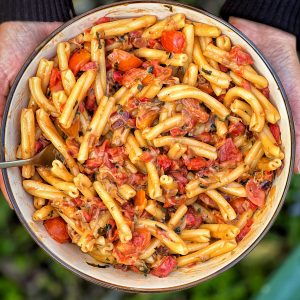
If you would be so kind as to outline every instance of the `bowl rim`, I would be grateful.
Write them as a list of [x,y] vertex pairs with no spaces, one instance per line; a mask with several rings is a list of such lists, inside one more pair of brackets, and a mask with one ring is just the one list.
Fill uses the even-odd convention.
[[260,235],[256,239],[240,256],[230,263],[212,274],[200,279],[195,280],[191,282],[166,288],[134,288],[123,286],[110,282],[105,281],[86,274],[75,268],[61,259],[39,239],[33,230],[27,223],[14,197],[9,181],[6,169],[1,169],[5,185],[9,198],[18,217],[21,222],[36,243],[49,255],[60,264],[80,277],[86,280],[101,286],[131,293],[139,292],[148,293],[177,291],[189,288],[211,279],[232,267],[251,252],[266,234],[274,222],[278,214],[282,207],[290,185],[293,172],[293,168],[295,161],[295,129],[290,105],[282,84],[278,76],[270,64],[261,52],[252,41],[247,38],[241,31],[226,21],[204,10],[182,3],[178,3],[174,1],[162,0],[152,0],[148,1],[142,0],[130,0],[128,1],[116,2],[98,7],[88,11],[73,18],[63,24],[54,31],[44,40],[38,45],[26,60],[16,77],[12,85],[8,95],[3,115],[1,133],[1,157],[4,162],[5,156],[5,136],[6,126],[12,100],[20,79],[27,68],[33,59],[49,41],[63,30],[73,23],[88,15],[104,9],[131,4],[142,3],[153,3],[165,5],[172,13],[172,6],[181,7],[194,10],[199,13],[203,14],[217,21],[226,26],[239,35],[256,53],[262,60],[272,75],[278,87],[284,102],[286,111],[288,116],[291,139],[291,163],[289,169],[288,174],[283,193],[275,212],[267,225]]

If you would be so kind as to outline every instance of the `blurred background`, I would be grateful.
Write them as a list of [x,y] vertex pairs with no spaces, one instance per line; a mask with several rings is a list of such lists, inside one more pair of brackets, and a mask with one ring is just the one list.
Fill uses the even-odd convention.
[[[163,300],[167,299],[178,300],[194,300],[198,299],[221,300],[240,300],[244,299],[267,300],[293,300],[300,299],[300,241],[300,177],[294,176],[285,204],[270,232],[248,256],[235,266],[216,278],[190,289],[173,293],[151,294],[127,294],[117,291],[109,290],[85,281],[77,277],[54,261],[41,249],[37,246],[22,226],[15,214],[8,206],[1,195],[0,201],[0,300],[43,300],[54,299],[75,300],[79,299],[100,300]],[[183,2],[197,7],[201,7],[217,16],[224,0],[187,0],[178,2]],[[97,6],[110,3],[115,1],[85,0],[73,0],[77,15]]]

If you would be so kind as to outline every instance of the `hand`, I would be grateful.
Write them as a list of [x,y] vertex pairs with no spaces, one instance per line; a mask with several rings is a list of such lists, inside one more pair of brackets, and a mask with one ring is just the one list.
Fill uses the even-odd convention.
[[[39,43],[40,43],[62,23],[56,22],[14,22],[6,22],[0,25],[0,80],[1,84],[0,95],[0,122],[2,122],[3,111],[5,106],[6,98],[10,88],[18,72],[27,58]],[[4,184],[1,171],[0,173],[0,187],[9,205],[11,206]]]
[[293,115],[296,132],[296,156],[294,169],[296,173],[300,173],[300,103],[299,99],[300,91],[300,66],[296,48],[296,37],[286,32],[272,27],[247,20],[234,17],[230,17],[229,22],[236,27],[252,40],[265,56],[277,73],[283,85],[289,100]]

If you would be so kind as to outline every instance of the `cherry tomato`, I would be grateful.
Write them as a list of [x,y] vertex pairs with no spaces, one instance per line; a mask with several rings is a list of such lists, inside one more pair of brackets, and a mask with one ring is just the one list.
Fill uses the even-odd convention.
[[162,34],[161,41],[162,45],[166,51],[176,53],[182,53],[185,48],[185,43],[186,45],[185,38],[185,37],[183,33],[179,31],[172,30],[170,31],[164,31]]
[[122,50],[118,49],[114,49],[112,53],[108,56],[108,60],[116,67],[114,68],[125,72],[133,68],[137,68],[143,64],[142,60],[138,58],[134,55]]
[[85,49],[80,49],[76,51],[75,51],[70,58],[69,63],[69,67],[74,74],[75,77],[82,67],[90,61],[91,57],[90,53]]
[[150,273],[155,276],[160,277],[160,278],[167,277],[169,273],[170,273],[173,271],[177,264],[176,258],[172,256],[167,256],[163,258],[158,266],[153,269],[152,269]]
[[277,144],[280,145],[281,143],[281,132],[279,127],[277,123],[275,124],[269,124],[269,127],[275,139]]
[[69,240],[69,236],[67,230],[67,225],[64,220],[60,217],[58,217],[44,221],[44,225],[49,235],[55,240],[60,243],[64,243],[68,241]]
[[265,203],[266,194],[254,180],[255,179],[251,179],[247,182],[246,187],[246,191],[247,197],[251,202],[259,207],[262,207]]

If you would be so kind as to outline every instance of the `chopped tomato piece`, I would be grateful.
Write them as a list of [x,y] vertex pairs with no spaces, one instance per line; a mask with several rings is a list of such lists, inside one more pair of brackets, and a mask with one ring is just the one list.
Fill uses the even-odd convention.
[[186,166],[188,170],[197,171],[201,169],[202,168],[207,166],[207,161],[202,157],[198,157],[196,158],[192,158],[184,161],[184,163]]
[[139,157],[142,161],[146,163],[146,162],[150,162],[153,158],[153,157],[149,152],[145,151],[144,151],[142,155]]
[[242,85],[243,88],[247,90],[251,91],[251,85],[249,81],[245,80],[243,80],[241,85]]
[[238,198],[232,199],[230,202],[230,204],[236,213],[239,215],[243,214],[243,213],[249,209],[253,210],[254,212],[257,208],[257,206],[245,198],[240,197]]
[[202,132],[204,133],[199,134],[193,137],[196,139],[205,143],[211,143],[213,140],[213,135],[211,133],[207,132]]
[[161,41],[162,45],[166,51],[176,53],[181,53],[184,51],[186,43],[185,41],[185,37],[183,33],[179,31],[173,30],[169,31],[164,31],[162,34]]
[[253,219],[252,218],[248,220],[245,226],[241,229],[239,234],[237,235],[236,240],[238,242],[239,242],[247,235],[250,230],[253,223]]
[[111,22],[111,18],[109,17],[100,17],[94,24],[96,25],[104,23]]
[[254,180],[255,179],[251,179],[247,182],[246,187],[246,191],[247,197],[251,202],[259,207],[262,207],[265,203],[266,194],[265,193],[261,188]]
[[87,63],[80,68],[81,69],[79,70],[84,72],[88,70],[95,70],[96,72],[97,68],[97,64],[94,62],[89,62]]
[[88,223],[92,220],[92,216],[86,211],[84,209],[83,214],[83,215],[87,223]]
[[55,240],[60,243],[65,243],[69,240],[69,236],[67,230],[67,225],[64,220],[60,217],[58,217],[44,221],[44,225],[49,235]]
[[225,142],[218,150],[218,156],[221,163],[227,161],[229,161],[238,162],[242,160],[242,155],[239,150],[234,144],[231,138],[227,138]]
[[245,51],[241,46],[237,45],[232,47],[229,53],[229,57],[235,62],[239,65],[246,65],[253,64],[253,60],[250,54]]
[[168,156],[164,154],[162,155],[158,155],[157,158],[157,162],[158,166],[164,170],[165,171],[171,168],[172,164],[173,161],[169,158],[168,157]]
[[199,107],[199,101],[195,99],[191,98],[185,98],[187,99],[182,99],[181,101],[184,107],[184,111],[185,109],[187,113],[186,115],[188,115],[195,119],[197,122],[204,123],[208,121],[209,115],[200,105]]
[[147,204],[147,202],[146,195],[144,190],[138,190],[136,194],[134,199],[134,203],[135,207],[139,214],[140,215],[144,210]]
[[172,256],[167,256],[163,258],[158,266],[153,269],[152,269],[150,273],[153,275],[161,278],[166,277],[174,270],[177,264],[176,258]]
[[122,81],[122,85],[123,85],[128,88],[132,87],[137,81],[141,81],[149,75],[149,74],[146,70],[139,68],[133,68],[129,70],[123,75]]
[[108,56],[108,60],[114,65],[115,69],[117,69],[125,72],[133,68],[137,68],[143,64],[142,60],[138,58],[134,55],[122,50],[118,49],[114,49],[112,53]]
[[167,208],[175,206],[179,206],[185,203],[187,199],[186,195],[181,195],[179,196],[169,197],[165,197],[165,200],[164,207]]
[[193,207],[189,207],[187,212],[185,216],[186,227],[184,228],[189,229],[198,229],[202,222],[202,218],[201,218],[200,214],[197,213]]
[[197,87],[204,92],[210,95],[212,95],[214,92],[209,82],[206,82],[202,83],[198,83]]
[[83,66],[89,62],[91,58],[91,56],[90,52],[85,49],[80,49],[76,51],[75,51],[70,58],[69,63],[69,67],[76,77],[77,74]]
[[172,74],[172,69],[168,67],[163,67],[159,65],[159,61],[157,60],[150,60],[152,61],[148,61],[144,63],[143,62],[143,67],[146,68],[147,68],[150,66],[154,67],[153,68],[153,72],[154,76],[162,80],[163,81],[167,80]]
[[49,86],[52,93],[55,92],[59,91],[64,89],[62,83],[61,79],[61,75],[60,71],[56,68],[54,67],[51,72]]
[[263,95],[268,99],[270,98],[270,91],[268,87],[264,88],[260,90]]
[[225,73],[228,72],[228,68],[225,66],[221,64],[219,64],[220,71]]
[[187,132],[187,131],[182,129],[178,127],[175,127],[171,129],[170,132],[171,136],[175,137],[180,136],[184,136]]
[[277,123],[275,124],[269,124],[269,127],[275,139],[277,144],[280,145],[281,143],[281,133],[280,128]]
[[121,72],[119,71],[113,71],[113,81],[118,83],[118,84],[122,85],[122,81],[123,77]]
[[142,250],[146,248],[149,244],[151,239],[151,235],[149,231],[145,228],[136,228],[132,235],[132,240],[126,243],[122,243],[119,241],[115,246],[113,253],[116,258],[118,262],[127,265],[132,265],[137,261],[138,257]]
[[240,122],[234,122],[229,125],[228,132],[234,137],[244,134],[246,128],[244,124]]
[[188,179],[186,177],[188,172],[187,171],[185,168],[181,168],[180,171],[173,171],[169,172],[169,176],[170,174],[174,179],[174,181],[176,181],[178,188],[180,194],[181,192],[181,194],[185,192],[185,187],[188,181]]

